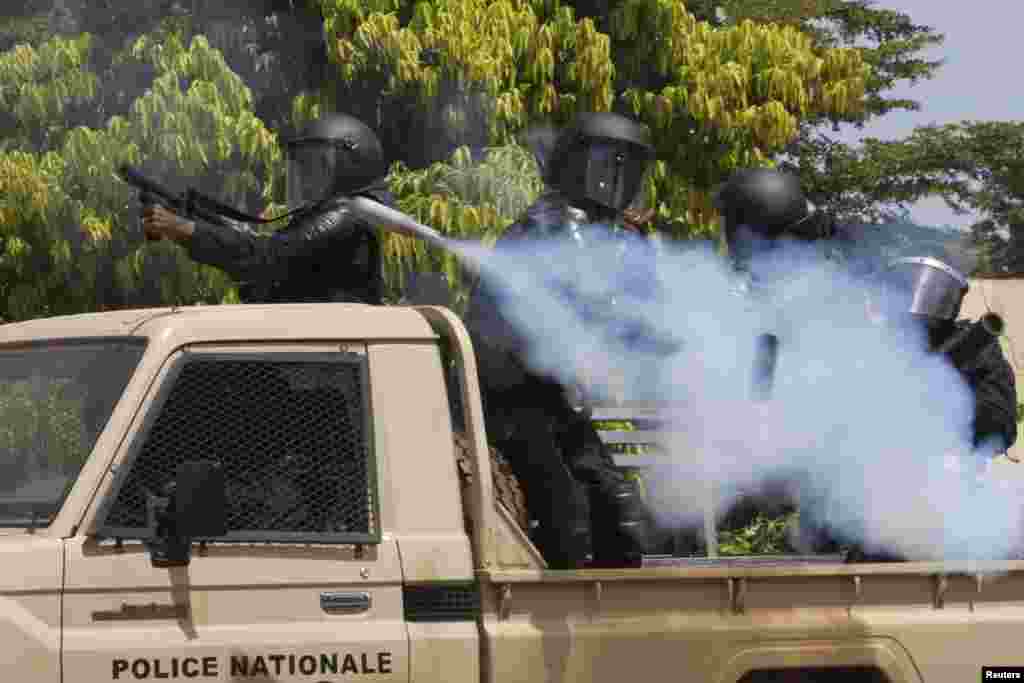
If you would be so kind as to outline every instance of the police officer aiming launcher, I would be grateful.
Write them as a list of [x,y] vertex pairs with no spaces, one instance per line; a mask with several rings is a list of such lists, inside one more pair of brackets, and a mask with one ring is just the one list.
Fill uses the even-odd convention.
[[144,207],[142,224],[149,238],[169,238],[183,245],[194,261],[222,269],[242,284],[241,297],[247,303],[348,302],[380,304],[384,296],[380,238],[372,226],[349,209],[348,199],[363,196],[390,207],[395,203],[384,182],[387,171],[380,141],[371,129],[356,118],[341,114],[330,114],[311,122],[301,134],[285,142],[289,225],[269,235],[260,235],[236,223],[237,218],[258,223],[268,221],[229,211],[230,218],[211,216],[209,212],[186,212],[184,217],[156,203]]

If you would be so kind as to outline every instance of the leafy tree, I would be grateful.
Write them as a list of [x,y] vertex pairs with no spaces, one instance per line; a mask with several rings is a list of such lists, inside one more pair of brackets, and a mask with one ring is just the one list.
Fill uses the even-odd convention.
[[[412,183],[394,180],[402,205],[424,221],[451,233],[465,206],[478,206],[477,185],[465,192],[447,179],[470,174],[468,160],[518,159],[523,176],[508,182],[510,188],[538,187],[534,168],[523,151],[503,152],[534,122],[564,123],[581,110],[616,110],[639,117],[653,128],[659,161],[647,192],[662,227],[678,238],[714,232],[716,218],[709,204],[709,192],[734,166],[767,162],[797,135],[802,117],[828,113],[836,117],[861,108],[868,69],[855,49],[815,49],[808,36],[792,26],[760,25],[750,21],[721,29],[697,20],[678,2],[631,0],[612,7],[605,34],[590,17],[577,18],[572,7],[555,2],[499,0],[358,3],[347,0],[322,0],[330,57],[341,77],[317,99],[305,103],[310,113],[335,101],[362,118],[377,122],[387,146],[406,155],[402,163],[414,168],[428,159],[438,163]],[[489,209],[463,224],[485,236],[497,235],[514,217],[515,203],[484,202]],[[447,258],[425,249],[409,266],[418,268]],[[388,237],[387,253],[414,254],[401,238]]]
[[[90,78],[78,70],[89,45],[88,36],[73,40],[56,37],[36,48],[23,44],[0,57],[0,90],[16,93],[0,105],[29,126],[0,158],[4,191],[2,232],[7,241],[3,258],[6,319],[115,306],[233,300],[232,284],[218,271],[192,265],[181,251],[167,244],[142,250],[130,188],[115,178],[114,168],[127,161],[158,177],[196,181],[209,191],[239,203],[256,187],[269,199],[275,190],[279,156],[275,137],[251,111],[251,93],[202,36],[196,37],[187,48],[172,31],[138,39],[125,58],[150,65],[156,75],[148,92],[134,100],[128,116],[112,116],[101,129],[84,126],[60,129],[60,109],[69,94],[86,102],[96,95]],[[45,128],[46,135],[31,134]]]
[[[127,188],[111,179],[115,163],[129,159],[180,187],[186,181],[254,211],[280,200],[280,168],[275,136],[327,107],[348,110],[376,127],[395,165],[392,181],[402,207],[450,234],[489,240],[498,235],[540,188],[534,164],[515,140],[539,119],[561,124],[583,109],[623,111],[643,119],[653,128],[659,161],[646,192],[660,226],[676,237],[710,237],[717,230],[707,194],[734,166],[768,162],[789,148],[807,122],[863,117],[874,78],[865,50],[847,45],[830,46],[805,30],[816,3],[774,3],[801,11],[800,19],[773,24],[733,15],[715,23],[700,21],[680,3],[663,0],[622,0],[591,16],[557,0],[474,0],[410,2],[403,0],[230,3],[176,3],[155,0],[123,6],[99,0],[54,0],[47,11],[51,28],[66,36],[12,49],[37,63],[30,83],[11,64],[0,68],[0,82],[18,83],[24,101],[0,102],[0,108],[21,126],[7,148],[33,155],[36,163],[53,169],[47,183],[60,189],[72,220],[90,216],[102,237],[95,265],[83,269],[104,274],[95,305],[125,305],[164,301],[217,301],[231,296],[228,282],[191,265],[166,245],[138,250]],[[399,288],[407,270],[435,268],[458,274],[450,257],[391,234],[384,240],[390,283]],[[323,52],[328,62],[316,80],[318,57],[300,61],[306,78],[291,68],[288,49],[311,35],[314,20],[325,29],[309,52]],[[28,119],[14,113],[19,105],[36,117]]]
[[858,50],[871,72],[865,84],[864,107],[839,113],[809,112],[801,119],[800,132],[779,158],[783,165],[798,172],[811,199],[841,222],[857,223],[862,221],[896,219],[912,203],[926,194],[925,188],[915,187],[913,192],[893,196],[886,193],[886,177],[878,175],[884,159],[877,164],[863,162],[863,151],[841,142],[834,135],[841,123],[861,127],[871,120],[894,111],[917,111],[922,107],[916,100],[890,95],[894,87],[933,77],[942,64],[941,60],[929,60],[924,53],[942,43],[944,37],[929,27],[917,24],[905,13],[883,7],[872,0],[691,0],[687,6],[699,17],[723,26],[749,20],[798,26],[811,37],[817,47],[845,47]]
[[909,138],[898,141],[866,140],[862,156],[865,162],[877,166],[886,177],[881,191],[898,198],[933,194],[942,196],[950,207],[959,212],[980,214],[983,218],[973,225],[969,245],[979,251],[979,270],[984,272],[1024,270],[1024,121],[965,121],[947,125],[918,127]]

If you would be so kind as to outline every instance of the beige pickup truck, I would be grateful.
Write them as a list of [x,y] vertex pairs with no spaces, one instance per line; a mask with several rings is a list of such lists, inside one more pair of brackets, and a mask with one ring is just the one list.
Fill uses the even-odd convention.
[[0,470],[0,671],[17,683],[180,681],[415,681],[420,683],[656,680],[761,683],[769,681],[975,681],[984,666],[1024,664],[1024,562],[957,568],[933,564],[852,565],[832,562],[658,559],[636,569],[549,572],[516,517],[495,494],[472,349],[460,320],[447,309],[320,304],[134,310],[36,320],[0,326]]

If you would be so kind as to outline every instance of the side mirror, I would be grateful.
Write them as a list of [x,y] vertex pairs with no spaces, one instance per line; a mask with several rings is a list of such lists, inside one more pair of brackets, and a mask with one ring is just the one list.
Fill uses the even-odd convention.
[[185,462],[179,466],[174,481],[168,488],[166,497],[155,507],[153,516],[154,534],[149,546],[153,566],[162,568],[188,566],[191,558],[191,544],[193,539],[223,536],[227,533],[227,505],[224,472],[220,463],[205,461]]

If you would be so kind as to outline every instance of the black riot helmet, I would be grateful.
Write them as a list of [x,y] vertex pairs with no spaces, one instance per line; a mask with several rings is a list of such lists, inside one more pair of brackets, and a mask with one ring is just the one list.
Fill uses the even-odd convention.
[[883,271],[880,286],[882,313],[886,318],[897,319],[910,315],[930,325],[944,324],[954,321],[959,315],[962,303],[969,288],[968,278],[958,270],[940,259],[928,256],[898,258],[891,261]]
[[748,168],[735,171],[713,196],[713,205],[721,213],[722,227],[731,257],[740,265],[748,263],[755,253],[775,247],[784,237],[808,242],[820,236],[812,220],[813,208],[806,198],[795,175],[772,168]]
[[365,124],[354,117],[343,114],[327,114],[312,121],[295,137],[284,141],[287,164],[288,206],[292,210],[336,196],[347,194],[372,184],[386,175],[382,146],[376,134]]
[[600,213],[619,214],[631,205],[641,189],[649,165],[654,156],[650,132],[647,126],[621,115],[606,112],[581,114],[567,127],[559,133],[544,169],[546,183],[559,191],[573,203],[597,208]]

